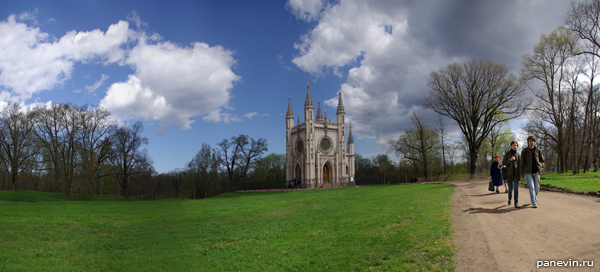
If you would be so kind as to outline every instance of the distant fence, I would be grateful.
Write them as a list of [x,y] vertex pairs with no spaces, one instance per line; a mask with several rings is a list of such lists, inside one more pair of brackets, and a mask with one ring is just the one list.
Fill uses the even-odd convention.
[[419,182],[418,178],[414,178],[410,177],[406,178],[403,177],[399,178],[396,176],[382,177],[384,176],[363,176],[361,177],[355,177],[355,182],[357,186],[380,185],[385,185],[413,183]]
[[295,179],[287,181],[271,181],[247,183],[236,184],[232,185],[232,191],[287,191],[301,189],[331,189],[342,188],[355,187],[356,183],[349,177],[342,178],[331,178],[324,183],[322,179]]

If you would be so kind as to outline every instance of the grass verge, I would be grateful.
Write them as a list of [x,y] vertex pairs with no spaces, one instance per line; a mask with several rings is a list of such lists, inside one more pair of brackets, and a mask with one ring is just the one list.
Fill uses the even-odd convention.
[[452,220],[451,207],[453,188],[446,184],[423,184],[418,185],[383,186],[276,193],[231,193],[203,200],[120,201],[61,201],[0,203],[0,271],[6,271],[279,271],[283,270],[298,271],[378,271],[453,270]]
[[596,172],[588,172],[575,175],[570,173],[560,174],[555,173],[551,174],[543,174],[540,183],[543,184],[547,184],[571,190],[579,192],[596,192],[600,191],[600,173]]

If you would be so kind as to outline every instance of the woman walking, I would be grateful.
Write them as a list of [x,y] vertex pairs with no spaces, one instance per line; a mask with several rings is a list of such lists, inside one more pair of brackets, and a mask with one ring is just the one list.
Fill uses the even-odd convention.
[[511,149],[504,155],[502,163],[506,167],[508,188],[508,205],[512,205],[511,204],[512,197],[514,189],[514,202],[515,208],[520,208],[518,200],[518,183],[520,179],[521,174],[520,169],[521,155],[517,152],[518,144],[516,141],[511,141]]
[[492,182],[496,189],[496,193],[500,193],[498,187],[502,185],[503,185],[501,171],[499,167],[499,163],[500,157],[501,156],[497,155],[494,162],[492,162],[490,173],[490,176],[492,180]]

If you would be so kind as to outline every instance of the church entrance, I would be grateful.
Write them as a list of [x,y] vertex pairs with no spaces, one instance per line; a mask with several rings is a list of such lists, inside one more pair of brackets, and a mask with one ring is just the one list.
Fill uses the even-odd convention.
[[329,171],[330,173],[329,169],[328,164],[325,164],[323,168],[323,184],[329,183]]
[[301,174],[301,169],[300,164],[296,164],[295,170],[294,173],[294,178],[296,183],[297,181],[297,184],[301,184],[302,177]]

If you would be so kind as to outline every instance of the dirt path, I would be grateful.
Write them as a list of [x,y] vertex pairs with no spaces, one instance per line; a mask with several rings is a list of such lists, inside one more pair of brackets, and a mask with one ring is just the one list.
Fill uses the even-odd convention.
[[[514,205],[507,205],[508,196],[502,187],[500,195],[487,191],[487,180],[454,183],[454,194],[453,211],[455,235],[454,240],[458,251],[455,257],[456,271],[600,271],[600,198],[553,192],[541,191],[538,198],[538,209],[532,208],[528,188],[519,187],[519,203],[523,208],[515,210]],[[593,267],[556,267],[537,267],[539,261],[567,261],[569,265],[576,261],[593,261]]]

